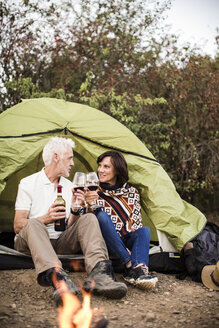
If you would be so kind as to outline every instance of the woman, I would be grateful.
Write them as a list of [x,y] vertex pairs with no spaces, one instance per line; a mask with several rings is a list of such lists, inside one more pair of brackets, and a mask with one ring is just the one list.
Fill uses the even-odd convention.
[[[153,289],[158,281],[157,277],[149,273],[148,268],[149,254],[150,232],[149,228],[142,226],[140,199],[137,189],[132,186],[128,183],[128,171],[127,164],[123,156],[120,152],[112,151],[107,151],[98,157],[97,161],[98,165],[97,171],[100,183],[98,194],[97,204],[104,210],[98,209],[95,212],[98,219],[101,230],[110,254],[115,256],[120,259],[125,268],[124,278],[127,282],[144,289]],[[86,200],[89,203],[96,198],[95,193],[88,191]]]

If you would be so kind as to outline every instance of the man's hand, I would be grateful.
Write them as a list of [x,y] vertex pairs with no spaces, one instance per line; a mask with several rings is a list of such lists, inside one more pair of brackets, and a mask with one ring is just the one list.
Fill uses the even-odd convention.
[[[73,187],[72,192],[72,202],[71,207],[72,211],[77,212],[78,210],[78,206],[85,206],[86,202],[85,201],[85,195],[84,191],[79,189],[77,190],[76,191]],[[79,215],[76,215],[70,214],[69,218],[67,222],[67,227],[70,227],[79,217]]]
[[60,219],[64,219],[66,217],[66,213],[65,206],[63,206],[61,202],[54,202],[50,207],[47,214],[46,215],[39,218],[44,224],[48,224]]
[[84,191],[79,189],[77,190],[76,191],[73,187],[72,192],[72,209],[73,211],[77,210],[77,207],[75,206],[74,208],[74,204],[76,205],[76,204],[80,206],[83,206],[85,203],[85,195]]
[[[50,207],[47,214],[44,215],[38,218],[40,220],[46,225],[55,221],[59,219],[62,219],[66,217],[65,207],[59,202],[54,202]],[[29,211],[19,210],[18,209],[15,213],[14,224],[14,229],[15,233],[19,233],[22,228],[24,227],[27,222],[29,214]]]

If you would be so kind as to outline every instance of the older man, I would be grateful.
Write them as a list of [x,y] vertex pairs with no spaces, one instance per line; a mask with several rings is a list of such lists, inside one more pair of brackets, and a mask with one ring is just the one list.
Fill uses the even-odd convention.
[[[15,241],[15,249],[23,253],[31,254],[36,270],[38,283],[44,286],[53,286],[55,290],[54,296],[58,304],[61,300],[62,291],[60,281],[64,280],[71,292],[77,295],[80,293],[80,289],[74,284],[67,274],[62,268],[62,265],[58,258],[57,254],[73,254],[82,251],[85,257],[85,265],[88,276],[88,282],[95,280],[94,293],[113,298],[121,298],[127,293],[127,286],[123,283],[115,282],[113,278],[113,268],[108,256],[108,252],[104,241],[95,215],[90,213],[81,215],[76,209],[71,207],[76,195],[79,202],[84,202],[84,193],[79,190],[76,194],[72,193],[72,184],[67,178],[74,163],[73,160],[73,154],[74,142],[70,139],[55,137],[48,142],[43,151],[43,159],[45,166],[42,170],[25,178],[20,181],[15,207],[14,230],[16,234]],[[56,231],[54,228],[54,222],[67,217],[67,229],[63,231]],[[55,202],[57,195],[57,185],[62,185],[63,197],[66,203],[65,207],[60,203]],[[54,272],[56,276],[55,283],[53,277]]]

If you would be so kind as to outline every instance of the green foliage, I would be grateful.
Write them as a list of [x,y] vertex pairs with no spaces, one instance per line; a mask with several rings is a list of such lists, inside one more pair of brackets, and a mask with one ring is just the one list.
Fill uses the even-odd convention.
[[194,193],[198,191],[205,190],[213,192],[216,186],[216,176],[218,173],[216,164],[218,159],[218,139],[217,135],[218,127],[218,73],[218,59],[213,60],[208,57],[190,55],[180,69],[176,67],[165,67],[165,81],[169,86],[169,95],[168,99],[169,109],[176,117],[176,125],[174,130],[172,131],[174,140],[171,151],[172,157],[178,168],[177,172],[173,172],[176,184],[182,194],[192,198]]
[[[44,81],[44,89],[48,84],[47,79],[44,80],[44,71],[50,61],[52,47],[55,38],[55,34],[59,32],[61,27],[57,26],[57,18],[59,14],[59,6],[57,4],[58,0],[50,0],[46,1],[40,0],[28,0],[30,1],[16,0],[5,1],[0,0],[0,51],[0,112],[16,103],[18,99],[6,91],[6,85],[14,79],[19,81],[19,78],[32,78],[35,84],[40,86],[39,81]],[[48,88],[44,91],[48,91],[52,88]],[[13,86],[11,90],[14,95]],[[65,8],[64,3],[62,8]],[[56,27],[51,29],[51,26]],[[62,29],[64,24],[63,22]]]
[[[63,88],[67,93],[71,93],[75,95],[75,100],[77,100],[79,88],[85,80],[88,71],[92,71],[95,77],[92,82],[97,91],[99,87],[107,91],[114,87],[116,94],[124,93],[127,89],[132,90],[134,94],[138,93],[139,85],[136,79],[136,88],[133,88],[133,78],[137,77],[139,70],[144,70],[147,65],[150,65],[150,61],[151,51],[146,51],[142,45],[142,36],[148,36],[170,1],[162,1],[160,2],[148,0],[148,6],[145,6],[145,1],[137,0],[112,0],[105,2],[98,0],[91,0],[87,1],[81,1],[81,8],[72,22],[69,31],[68,38],[63,37],[63,35],[56,36],[56,42],[53,51],[50,64],[44,74],[44,80],[39,82],[44,89],[45,79],[49,80],[49,88]],[[156,10],[151,11],[152,4]]]
[[39,90],[32,81],[32,79],[30,78],[21,78],[21,77],[16,80],[15,79],[10,82],[8,82],[6,83],[6,87],[10,96],[11,102],[13,103],[17,103],[19,102],[21,98],[32,98],[32,95],[37,92]]
[[53,98],[62,99],[66,100],[66,95],[64,90],[62,89],[51,89],[51,91],[49,92],[34,92],[30,98],[39,98],[44,97]]
[[79,100],[83,103],[101,110],[107,113],[128,127],[132,132],[138,136],[143,143],[147,146],[154,156],[162,160],[162,163],[169,162],[168,154],[167,150],[171,147],[171,142],[170,129],[175,127],[176,122],[176,117],[168,114],[167,101],[163,98],[156,98],[152,99],[148,98],[143,98],[140,94],[134,95],[126,93],[116,95],[114,88],[105,94],[103,90],[97,90],[99,91],[92,90],[92,80],[94,76],[91,71],[87,73],[87,78],[81,86],[79,92],[80,96]]
[[125,125],[135,133],[138,134],[140,129],[138,125],[142,123],[141,122],[142,112],[147,111],[148,108],[154,105],[166,104],[165,98],[156,98],[152,100],[148,98],[144,99],[140,94],[134,95],[129,95],[126,92],[117,96],[113,88],[104,94],[104,90],[92,91],[92,80],[94,76],[92,72],[88,72],[87,77],[85,81],[81,86],[79,92],[80,96],[79,100],[84,103],[101,110],[109,114],[119,121]]
[[33,83],[31,78],[20,78],[17,80],[12,80],[11,82],[7,82],[6,84],[7,90],[8,90],[10,94],[11,100],[13,103],[17,103],[23,98],[25,99],[45,97],[61,99],[66,99],[65,92],[63,89],[53,89],[49,92],[41,92],[37,86]]

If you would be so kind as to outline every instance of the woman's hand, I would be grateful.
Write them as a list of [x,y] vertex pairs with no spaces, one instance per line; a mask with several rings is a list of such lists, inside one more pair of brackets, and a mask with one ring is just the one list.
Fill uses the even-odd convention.
[[98,195],[97,191],[90,191],[90,190],[86,188],[85,193],[85,198],[86,202],[90,208],[92,206],[94,201],[98,199]]

